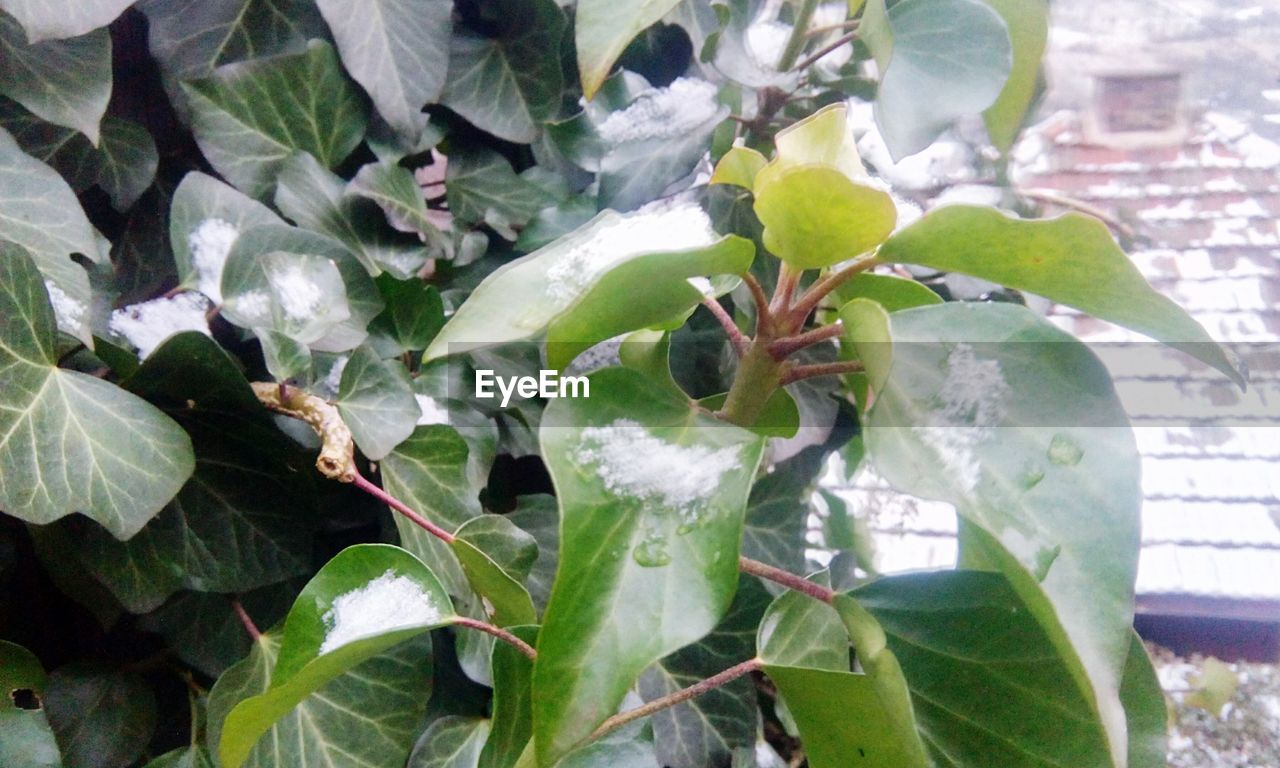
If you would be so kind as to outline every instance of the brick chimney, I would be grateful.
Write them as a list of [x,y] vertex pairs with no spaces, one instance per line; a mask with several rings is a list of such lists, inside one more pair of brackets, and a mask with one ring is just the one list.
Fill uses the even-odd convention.
[[1085,115],[1084,129],[1087,140],[1091,143],[1118,149],[1131,149],[1181,144],[1187,137],[1188,127],[1181,101],[1181,73],[1173,70],[1148,69],[1127,71],[1111,71],[1095,74],[1093,100]]

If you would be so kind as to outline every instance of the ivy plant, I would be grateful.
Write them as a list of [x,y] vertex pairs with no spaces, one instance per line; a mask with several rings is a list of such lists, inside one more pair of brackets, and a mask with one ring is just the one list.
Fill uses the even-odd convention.
[[[952,271],[1066,305],[1173,345],[1244,385],[1230,358],[1185,312],[1147,285],[1103,223],[1079,212],[1042,219],[1008,182],[1008,153],[1035,105],[1049,12],[1045,0],[367,0],[0,0],[0,685],[0,762],[7,766],[312,766],[532,768],[603,766],[881,768],[1147,768],[1164,764],[1164,706],[1152,667],[1132,628],[1140,498],[1136,444],[1106,370],[1088,349],[1021,303],[951,302],[911,275]],[[898,492],[949,502],[960,520],[956,568],[881,577],[861,512],[817,484],[838,458],[847,473],[866,465]],[[858,136],[876,129],[895,161],[959,134],[995,158],[978,170],[1004,189],[1006,209],[953,204],[910,221],[899,195],[860,154]]]

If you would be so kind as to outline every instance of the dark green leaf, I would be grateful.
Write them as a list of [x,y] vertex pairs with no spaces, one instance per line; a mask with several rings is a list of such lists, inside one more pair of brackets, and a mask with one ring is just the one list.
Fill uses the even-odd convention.
[[84,663],[77,663],[57,669],[50,674],[45,687],[46,712],[57,739],[66,768],[117,768],[128,765],[142,754],[150,740],[156,724],[156,702],[151,689],[141,677]]
[[525,584],[539,612],[543,611],[550,596],[558,562],[559,540],[559,511],[554,497],[542,495],[520,497],[517,509],[507,517],[536,540],[537,548],[537,558],[530,568]]
[[436,287],[418,279],[397,280],[388,274],[378,278],[378,285],[386,306],[385,310],[371,322],[370,334],[390,340],[397,352],[424,350],[444,324],[444,308],[439,292]]
[[424,239],[438,240],[443,236],[435,225],[430,221],[423,193],[411,171],[393,163],[383,162],[364,165],[347,186],[346,192],[375,202],[382,210],[391,226],[399,231],[418,235]]
[[474,226],[487,224],[508,239],[513,240],[517,231],[525,225],[534,214],[556,201],[536,185],[516,175],[505,158],[493,151],[472,149],[450,153],[446,179],[446,186],[450,211],[459,223]]
[[420,736],[408,760],[407,768],[476,768],[479,757],[489,733],[489,722],[482,719],[448,716],[434,721]]
[[61,753],[45,713],[46,675],[38,659],[23,647],[0,640],[0,764],[17,768],[62,768]]
[[381,360],[368,345],[357,348],[351,355],[343,370],[336,404],[343,420],[351,430],[358,447],[371,460],[380,460],[411,434],[421,412],[413,393],[411,382],[403,365],[396,361]]
[[1105,320],[1129,327],[1199,358],[1243,385],[1244,380],[1225,353],[1198,323],[1172,301],[1152,288],[1117,244],[1105,226],[1094,218],[1074,213],[1047,220],[1018,220],[991,208],[967,206],[948,206],[935,210],[889,239],[879,253],[885,262],[902,262],[968,274],[1005,286],[1037,294]]
[[449,72],[441,102],[481,129],[509,141],[527,143],[537,138],[542,122],[552,117],[559,104],[562,81],[558,51],[566,24],[563,13],[553,0],[503,0],[491,6],[492,24],[497,27],[497,36],[485,37],[470,31],[459,31],[454,34],[450,48]]
[[269,199],[284,162],[297,151],[308,152],[330,169],[346,158],[360,142],[367,126],[368,108],[365,99],[343,73],[334,50],[326,43],[312,40],[305,53],[271,57],[221,66],[208,77],[182,84],[193,109],[192,127],[203,154],[218,172],[254,199]]
[[454,617],[453,608],[443,588],[427,566],[406,551],[389,545],[369,544],[348,547],[328,562],[305,587],[287,617],[278,657],[271,672],[270,689],[241,701],[228,713],[222,727],[218,753],[225,768],[239,768],[249,756],[257,740],[291,710],[326,684],[360,664],[423,632],[449,623]]
[[25,32],[12,16],[0,11],[0,93],[13,99],[44,120],[80,131],[96,146],[99,140],[99,127],[112,91],[111,39],[106,29],[101,29],[71,39],[28,44]]
[[194,462],[190,439],[173,421],[151,405],[100,379],[56,367],[54,318],[43,283],[32,259],[21,247],[0,246],[0,316],[6,319],[0,330],[0,432],[0,508],[26,521],[43,524],[77,511],[99,522],[118,538],[127,539],[143,527],[179,489],[192,472]]
[[96,184],[110,197],[113,207],[122,212],[130,208],[147,189],[154,180],[159,161],[158,153],[153,139],[146,129],[136,123],[108,116],[102,123],[101,165]]
[[812,468],[800,461],[783,465],[758,480],[752,488],[747,511],[743,548],[743,555],[795,573],[804,570],[804,534],[809,507],[808,498],[815,476]]
[[840,305],[857,298],[869,299],[881,305],[885,311],[891,313],[899,310],[942,303],[943,299],[938,294],[919,282],[889,275],[869,273],[864,272],[857,275],[837,288],[834,293]]
[[592,375],[593,395],[588,399],[556,399],[546,408],[541,431],[542,454],[556,483],[561,511],[560,567],[542,627],[534,683],[534,723],[539,760],[547,765],[565,754],[613,711],[646,666],[711,631],[727,610],[737,583],[737,558],[748,489],[763,448],[763,439],[710,417],[637,372],[614,367]]
[[[163,635],[168,645],[181,660],[211,678],[215,678],[250,652],[252,641],[242,621],[232,607],[232,596],[195,592],[183,592],[173,597],[157,610],[138,619],[140,628]],[[238,597],[244,609],[254,622],[263,626],[270,626],[283,618],[300,586],[292,581],[271,585]]]
[[[493,696],[491,729],[489,737],[479,757],[478,768],[512,768],[528,745],[532,734],[531,693],[533,662],[513,646],[506,643],[498,643],[494,646],[492,658]],[[508,628],[518,637],[536,648],[538,628],[533,626]]]
[[1168,748],[1168,712],[1165,696],[1155,670],[1139,636],[1134,631],[1122,681],[1120,694],[1127,716],[1129,745],[1128,750],[1128,768],[1165,768],[1167,764]]
[[109,24],[131,4],[134,0],[2,0],[0,8],[17,19],[26,30],[28,39],[33,43],[42,41],[77,37]]
[[318,0],[317,4],[334,36],[345,67],[354,79],[363,86],[381,115],[395,130],[406,136],[417,136],[426,121],[420,110],[427,103],[436,101],[444,87],[452,25],[452,2],[444,0]]

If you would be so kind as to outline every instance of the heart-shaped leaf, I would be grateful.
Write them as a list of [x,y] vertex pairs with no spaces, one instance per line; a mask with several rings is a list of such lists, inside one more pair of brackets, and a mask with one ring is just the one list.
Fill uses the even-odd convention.
[[640,33],[657,22],[678,4],[680,0],[626,0],[619,2],[612,0],[584,0],[579,3],[575,17],[575,45],[583,91],[587,99],[591,99],[604,82],[618,57],[629,43]]
[[33,43],[76,37],[108,25],[130,5],[134,0],[1,0],[0,8],[17,19],[26,30],[28,39]]
[[763,438],[716,420],[634,370],[613,367],[593,374],[590,399],[556,399],[545,409],[540,435],[542,452],[557,488],[561,512],[560,567],[539,638],[539,657],[534,676],[534,724],[539,760],[548,765],[568,752],[616,709],[627,691],[647,665],[710,632],[726,612],[737,584],[737,559],[748,490],[763,448]]
[[278,657],[272,670],[270,688],[237,704],[226,716],[218,750],[224,767],[240,768],[256,742],[279,719],[329,681],[398,644],[435,627],[446,625],[455,617],[449,598],[430,569],[410,553],[390,545],[367,544],[349,547],[330,560],[304,588],[287,617]]
[[0,334],[0,463],[0,509],[31,523],[45,524],[76,511],[87,515],[122,540],[131,537],[171,499],[191,474],[195,464],[190,439],[171,419],[150,404],[100,379],[56,367],[54,317],[45,287],[33,260],[20,246],[1,245],[0,254]]
[[351,430],[357,445],[368,458],[376,461],[382,459],[399,444],[409,437],[421,412],[413,393],[411,382],[403,365],[396,362],[382,360],[369,346],[361,346],[352,353],[343,370],[336,403],[343,420]]
[[536,613],[531,599],[523,584],[529,568],[537,556],[537,545],[530,535],[521,530],[503,516],[495,515],[483,515],[468,521],[458,528],[451,546],[473,589],[487,601],[492,622],[500,626],[530,624],[536,621]]
[[16,101],[36,115],[52,123],[81,131],[95,147],[99,142],[99,128],[112,90],[111,39],[106,29],[100,29],[72,39],[28,44],[24,30],[11,15],[0,13],[0,93]]

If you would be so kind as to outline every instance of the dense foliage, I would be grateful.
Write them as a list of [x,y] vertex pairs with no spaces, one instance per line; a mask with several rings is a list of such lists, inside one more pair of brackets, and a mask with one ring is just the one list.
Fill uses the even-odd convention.
[[[1020,304],[1026,291],[1176,345],[1239,381],[1226,356],[1187,315],[1145,283],[1102,223],[1078,213],[1042,220],[1008,186],[1007,154],[1036,102],[1047,27],[1047,0],[721,0],[0,0],[0,644],[0,764],[7,766],[662,766],[1103,767],[1164,765],[1165,707],[1150,662],[1131,630],[1140,497],[1134,440],[1105,370],[1089,350]],[[815,485],[834,454],[849,474],[867,461],[897,491],[951,502],[962,520],[959,569],[877,578],[853,511]],[[1008,210],[955,204],[910,221],[895,194],[860,157],[852,123],[866,103],[894,161],[922,150],[962,120]],[[537,377],[542,369],[589,374],[587,397],[478,398],[476,371]],[[957,272],[1002,286],[1001,302],[959,302],[940,285],[908,277]]]

